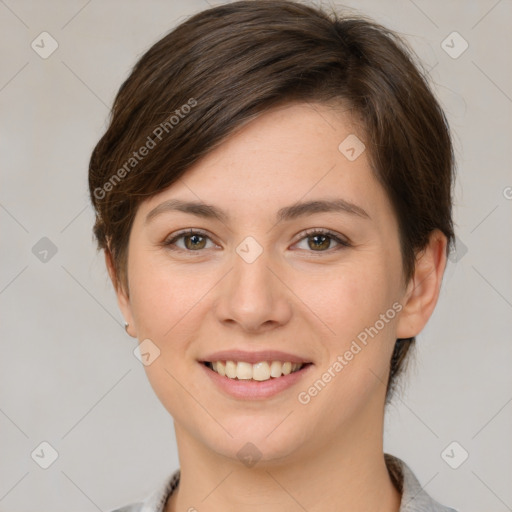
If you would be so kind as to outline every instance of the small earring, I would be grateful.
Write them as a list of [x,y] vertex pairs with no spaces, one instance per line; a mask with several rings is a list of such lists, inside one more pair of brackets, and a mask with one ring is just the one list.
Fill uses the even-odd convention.
[[124,327],[126,332],[129,334],[128,331],[129,323],[126,323],[125,321]]

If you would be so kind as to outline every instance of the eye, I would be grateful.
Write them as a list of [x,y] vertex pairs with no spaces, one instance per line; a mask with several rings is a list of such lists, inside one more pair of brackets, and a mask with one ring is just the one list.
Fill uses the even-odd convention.
[[[162,244],[172,250],[190,252],[199,252],[204,249],[211,248],[216,245],[211,240],[208,234],[200,230],[194,229],[188,229],[174,235]],[[299,242],[307,240],[308,248],[313,250],[309,252],[328,252],[334,242],[338,245],[333,249],[336,250],[351,246],[349,242],[343,239],[335,233],[329,230],[314,228],[304,232]],[[183,240],[184,245],[180,246],[177,242]],[[212,244],[209,248],[207,245],[209,240]]]
[[[211,239],[205,232],[198,230],[190,229],[179,233],[178,233],[170,239],[166,240],[163,245],[173,250],[181,250],[190,252],[199,251],[206,248],[206,241]],[[184,242],[184,247],[180,247],[175,243],[182,238]]]
[[337,246],[334,250],[338,250],[350,246],[350,243],[342,238],[332,231],[314,228],[306,231],[303,235],[305,235],[300,241],[306,240],[308,248],[315,252],[328,252],[327,250],[331,248],[332,241],[336,242]]

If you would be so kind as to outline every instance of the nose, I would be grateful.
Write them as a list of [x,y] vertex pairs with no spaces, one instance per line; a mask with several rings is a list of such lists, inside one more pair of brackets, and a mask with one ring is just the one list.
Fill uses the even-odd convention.
[[282,326],[289,322],[292,315],[292,308],[291,293],[284,283],[284,278],[280,274],[278,265],[272,263],[267,255],[268,251],[264,251],[253,261],[247,260],[235,252],[232,259],[233,267],[218,290],[218,299],[216,303],[216,315],[219,321],[230,327],[238,326],[241,330],[251,333],[265,332]]

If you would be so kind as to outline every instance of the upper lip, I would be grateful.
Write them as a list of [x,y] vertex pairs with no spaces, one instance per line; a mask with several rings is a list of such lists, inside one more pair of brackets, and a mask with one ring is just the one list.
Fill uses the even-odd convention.
[[229,361],[246,362],[253,364],[264,361],[276,361],[296,363],[307,363],[312,362],[299,356],[280,351],[270,350],[266,350],[254,352],[250,352],[241,350],[227,350],[223,351],[219,351],[208,355],[199,360],[203,362]]

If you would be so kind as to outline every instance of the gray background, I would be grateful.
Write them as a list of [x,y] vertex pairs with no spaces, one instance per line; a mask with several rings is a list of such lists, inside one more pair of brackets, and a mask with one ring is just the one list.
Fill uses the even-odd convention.
[[[1,263],[0,270],[0,511],[67,510],[103,511],[142,498],[178,466],[172,420],[153,394],[141,364],[133,355],[136,341],[126,335],[103,262],[91,239],[93,216],[87,193],[87,166],[91,150],[104,131],[113,97],[138,57],[180,21],[209,6],[204,0],[176,1],[72,1],[0,0],[1,65],[0,70],[0,163],[1,175],[0,202]],[[411,365],[402,395],[389,407],[386,415],[385,450],[402,458],[412,467],[425,489],[438,500],[466,512],[512,510],[512,345],[510,341],[512,297],[511,239],[512,207],[511,145],[512,77],[510,60],[512,11],[511,0],[450,1],[345,1],[405,36],[429,71],[454,133],[458,170],[454,211],[459,242],[457,254],[448,266],[438,308],[418,341],[418,352]],[[468,49],[455,59],[443,49],[442,42],[455,30],[469,43]],[[45,30],[60,46],[45,60],[30,45]],[[50,453],[37,447],[45,440],[58,452],[58,459],[47,469],[42,469],[31,456],[43,463]],[[463,41],[452,37],[445,42],[456,54],[463,48]],[[460,462],[463,448],[470,457],[455,470],[447,464]],[[455,440],[458,444],[453,451],[443,452]]]

